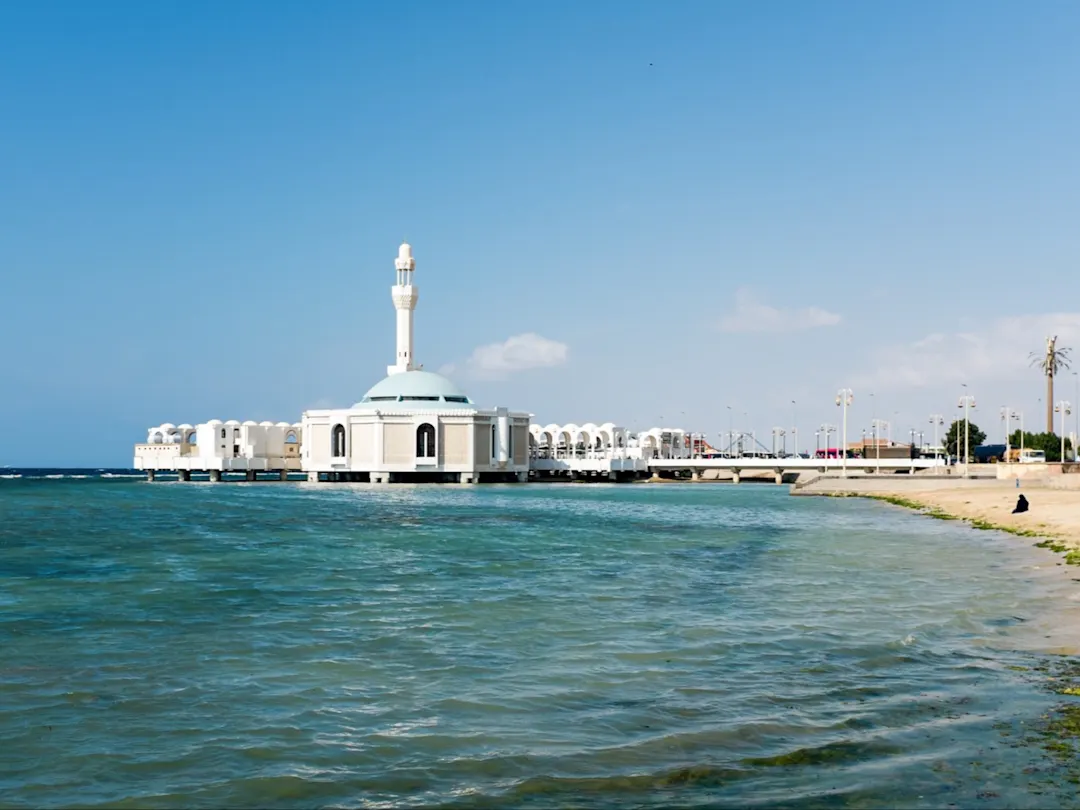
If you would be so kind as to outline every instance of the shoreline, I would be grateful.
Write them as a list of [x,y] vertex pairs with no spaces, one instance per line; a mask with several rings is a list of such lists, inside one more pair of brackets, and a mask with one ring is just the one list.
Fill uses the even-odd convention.
[[[880,480],[872,482],[864,480],[853,486],[843,479],[820,479],[801,489],[797,494],[821,497],[857,497],[881,502],[912,511],[932,519],[962,521],[975,529],[1000,531],[1017,537],[1039,541],[1033,545],[1064,555],[1063,563],[1080,566],[1080,492],[1050,488],[1033,481],[1019,489],[1013,481],[963,479],[937,482],[913,480],[902,482]],[[1011,513],[1020,492],[1025,493],[1031,505],[1029,512],[1018,514]]]

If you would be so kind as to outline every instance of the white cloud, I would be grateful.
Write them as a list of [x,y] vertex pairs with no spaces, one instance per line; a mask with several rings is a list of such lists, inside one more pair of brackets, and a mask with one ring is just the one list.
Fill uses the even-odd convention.
[[720,319],[718,326],[721,331],[733,333],[762,332],[788,332],[835,325],[841,321],[840,315],[815,307],[790,310],[782,310],[758,301],[750,290],[743,288],[736,291],[736,305],[734,311]]
[[[476,379],[501,379],[513,373],[539,368],[555,367],[566,363],[569,349],[566,344],[545,338],[535,333],[525,333],[510,337],[506,340],[477,347],[464,364],[464,372],[470,377]],[[448,364],[439,373],[452,374],[456,369],[456,365]]]
[[853,381],[854,385],[879,389],[893,389],[933,386],[975,381],[1014,380],[1019,376],[1038,372],[1030,368],[1030,352],[1043,352],[1046,337],[1057,335],[1059,346],[1080,348],[1080,313],[1053,313],[1049,314],[1009,316],[993,319],[977,330],[933,333],[911,343],[885,346],[873,353],[874,367]]

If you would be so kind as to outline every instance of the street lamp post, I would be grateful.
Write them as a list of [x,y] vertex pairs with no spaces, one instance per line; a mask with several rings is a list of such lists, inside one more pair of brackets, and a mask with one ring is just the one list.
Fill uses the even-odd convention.
[[842,407],[842,440],[840,444],[840,450],[842,461],[842,476],[847,477],[847,457],[846,448],[847,426],[847,408],[852,404],[853,398],[853,393],[851,389],[843,388],[838,391],[835,401],[837,406]]
[[728,433],[729,437],[728,456],[729,458],[733,457],[734,436],[733,425],[733,413],[731,405],[726,405],[729,415],[729,431]]
[[1061,448],[1060,453],[1060,462],[1065,463],[1065,417],[1072,414],[1071,407],[1071,403],[1062,399],[1055,406],[1055,412],[1060,413],[1061,431],[1060,444]]
[[876,465],[876,472],[880,475],[880,436],[882,428],[888,427],[888,421],[876,418],[872,420],[872,427],[874,434]]
[[939,445],[939,427],[944,425],[944,419],[943,415],[937,414],[930,414],[929,421],[934,427],[934,444],[935,448],[934,452],[935,464],[936,465],[938,461],[939,455],[938,449]]
[[1017,412],[1008,406],[1004,406],[1001,410],[1001,419],[1005,422],[1006,446],[1006,461],[1009,461],[1011,454],[1011,420],[1017,417]]
[[794,454],[797,458],[799,454],[798,445],[797,413],[796,408],[796,402],[793,398],[792,402],[791,400],[793,417],[792,424],[793,448]]
[[[1080,445],[1080,407],[1075,411],[1075,427],[1073,441],[1073,461],[1080,461],[1080,448],[1077,447]],[[1080,405],[1080,375],[1074,370],[1071,375],[1074,376],[1075,390],[1075,401]]]
[[[969,477],[970,446],[969,415],[970,410],[976,407],[975,399],[973,396],[965,394],[960,399],[958,407],[963,409],[964,413],[964,478]],[[962,384],[965,389],[967,384]]]
[[820,429],[825,438],[825,459],[826,463],[824,467],[828,468],[828,461],[830,457],[830,435],[837,432],[837,428],[834,426],[827,423],[826,424],[822,424]]
[[[773,454],[774,458],[779,458],[778,449],[779,444],[778,440],[786,436],[786,433],[784,429],[780,427],[774,427],[772,431],[773,443]],[[784,439],[784,449],[782,452],[786,452],[786,439]]]

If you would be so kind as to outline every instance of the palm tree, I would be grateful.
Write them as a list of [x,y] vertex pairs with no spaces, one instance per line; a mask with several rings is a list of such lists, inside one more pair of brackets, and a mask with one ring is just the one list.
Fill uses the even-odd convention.
[[1053,433],[1054,394],[1054,378],[1061,370],[1070,369],[1069,356],[1071,349],[1066,347],[1057,347],[1057,336],[1046,338],[1046,349],[1044,353],[1031,352],[1030,357],[1032,366],[1037,366],[1043,371],[1047,381],[1047,396],[1046,400],[1047,416],[1047,433]]

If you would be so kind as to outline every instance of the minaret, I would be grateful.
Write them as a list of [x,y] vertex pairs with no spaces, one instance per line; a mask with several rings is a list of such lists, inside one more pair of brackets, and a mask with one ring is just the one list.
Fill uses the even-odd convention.
[[414,362],[413,339],[413,314],[418,298],[418,290],[413,284],[413,273],[415,269],[415,261],[412,255],[411,246],[407,243],[402,243],[395,264],[397,276],[396,284],[392,288],[392,298],[396,311],[396,363],[387,368],[388,375],[415,370],[419,367]]

